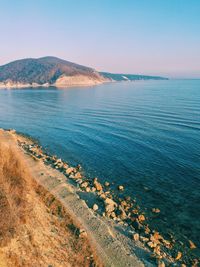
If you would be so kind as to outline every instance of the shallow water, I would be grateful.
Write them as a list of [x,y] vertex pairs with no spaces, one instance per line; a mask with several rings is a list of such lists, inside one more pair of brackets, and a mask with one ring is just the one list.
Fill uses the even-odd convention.
[[87,88],[71,88],[59,90],[54,88],[45,89],[41,88],[32,89],[0,90],[0,128],[14,128],[18,131],[28,134],[39,139],[42,145],[54,153],[73,164],[81,164],[90,177],[96,176],[103,181],[107,180],[126,186],[125,195],[136,196],[142,207],[147,207],[147,211],[154,207],[158,207],[162,212],[151,222],[156,229],[168,231],[173,229],[178,237],[183,240],[189,238],[200,245],[199,237],[200,229],[200,191],[199,187],[200,179],[200,80],[171,80],[167,81],[150,81],[126,83],[116,83]]

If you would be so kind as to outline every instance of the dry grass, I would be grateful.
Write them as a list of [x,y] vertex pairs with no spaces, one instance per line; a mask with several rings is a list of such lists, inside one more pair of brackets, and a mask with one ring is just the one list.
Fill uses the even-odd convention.
[[[101,266],[98,262],[87,238],[82,239],[78,237],[77,233],[78,229],[78,225],[74,223],[59,201],[57,200],[41,186],[37,185],[30,172],[27,168],[22,154],[14,147],[9,146],[6,142],[1,142],[0,138],[0,266],[16,267],[47,266],[60,267],[65,266]],[[91,257],[92,253],[94,257]]]

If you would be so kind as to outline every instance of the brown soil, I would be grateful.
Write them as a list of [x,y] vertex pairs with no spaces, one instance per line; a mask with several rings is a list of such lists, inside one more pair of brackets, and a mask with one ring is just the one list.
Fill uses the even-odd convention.
[[81,238],[78,234],[81,227],[76,223],[72,219],[62,205],[53,195],[48,192],[32,178],[30,170],[27,167],[22,154],[5,139],[0,130],[0,267],[11,267],[13,266],[18,267],[45,266],[49,267],[76,266],[103,266],[98,260],[88,238],[86,237]]

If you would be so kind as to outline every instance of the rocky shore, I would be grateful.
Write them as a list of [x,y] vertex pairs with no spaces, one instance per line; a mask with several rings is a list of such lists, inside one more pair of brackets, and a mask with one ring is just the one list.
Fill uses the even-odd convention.
[[[115,191],[112,190],[110,186],[110,180],[102,184],[99,178],[95,177],[92,179],[86,176],[80,165],[72,166],[67,162],[57,157],[46,152],[38,142],[18,134],[13,131],[8,131],[17,137],[18,146],[29,156],[37,162],[41,162],[47,166],[54,169],[60,173],[65,177],[65,183],[74,187],[77,194],[86,204],[91,213],[96,217],[112,226],[117,232],[123,232],[125,245],[133,248],[131,254],[136,255],[140,258],[138,262],[131,265],[129,261],[125,262],[123,266],[156,266],[162,267],[167,266],[179,266],[183,267],[188,266],[198,266],[198,259],[191,253],[187,253],[196,250],[196,246],[190,239],[187,244],[188,250],[183,249],[183,244],[181,245],[177,241],[173,235],[168,236],[164,233],[160,233],[154,229],[149,228],[149,222],[150,218],[146,215],[143,209],[138,205],[137,200],[123,194],[126,189],[123,185],[117,186]],[[153,217],[161,212],[156,206],[151,212]],[[88,232],[87,229],[80,229],[80,236],[87,236]],[[141,252],[137,255],[137,247]],[[121,266],[123,265],[109,265],[112,266]],[[115,240],[116,235],[113,234]]]

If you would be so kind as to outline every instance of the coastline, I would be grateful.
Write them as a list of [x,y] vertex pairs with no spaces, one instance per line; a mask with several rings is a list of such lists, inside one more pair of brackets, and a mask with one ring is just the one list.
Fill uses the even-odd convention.
[[[139,208],[136,202],[128,197],[120,200],[120,198],[109,191],[109,181],[105,185],[101,184],[97,178],[93,180],[87,178],[82,170],[80,165],[73,167],[55,156],[50,155],[44,151],[38,143],[13,131],[4,131],[8,138],[14,140],[15,144],[25,157],[27,163],[38,182],[61,201],[73,218],[81,224],[90,237],[93,245],[105,266],[164,266],[170,264],[174,264],[187,263],[188,258],[176,249],[173,251],[174,244],[173,240],[167,240],[159,233],[148,227],[148,219],[145,215]],[[121,193],[123,190],[123,184],[118,189]],[[155,208],[154,213],[159,213],[159,210]],[[43,173],[42,177],[39,173]],[[49,177],[49,173],[53,174]]]
[[96,79],[82,75],[78,75],[76,76],[64,76],[59,78],[54,82],[56,83],[46,83],[42,84],[36,83],[25,83],[9,81],[4,82],[0,82],[0,89],[26,88],[30,88],[45,87],[43,88],[52,87],[63,88],[79,86],[92,86],[101,84],[109,82],[112,82],[112,80],[100,78],[98,79]]
[[60,89],[68,88],[73,87],[81,87],[94,86],[103,84],[108,83],[119,83],[117,82],[123,83],[132,82],[151,81],[162,81],[162,79],[159,80],[155,79],[144,79],[126,80],[122,80],[120,81],[111,79],[99,80],[95,80],[89,79],[86,81],[82,80],[76,81],[64,81],[61,79],[60,81],[53,83],[55,84],[44,83],[46,84],[30,83],[25,84],[21,83],[7,82],[9,83],[0,82],[0,89],[17,89],[32,88],[36,88],[40,87],[45,88],[50,88],[52,87]]
[[[91,266],[144,266],[143,262],[134,254],[131,252],[131,248],[127,244],[128,242],[120,232],[116,231],[115,226],[113,222],[102,218],[87,206],[86,202],[80,197],[80,192],[77,186],[68,178],[54,165],[44,164],[43,160],[32,153],[28,152],[25,147],[28,146],[33,151],[37,150],[38,146],[35,142],[28,138],[21,135],[16,134],[15,131],[8,131],[0,130],[1,137],[0,142],[4,141],[8,146],[13,147],[19,152],[22,160],[23,160],[26,167],[31,173],[31,175],[37,184],[54,197],[58,201],[61,203],[61,207],[65,209],[68,215],[75,225],[79,225],[78,228],[81,236],[86,239],[92,249],[94,254],[100,263],[95,265],[88,265]],[[1,258],[7,258],[4,254],[4,249],[0,248],[0,254],[3,254]],[[64,263],[58,266],[66,266]],[[147,256],[144,253],[144,258]],[[81,266],[88,266],[84,264]]]

